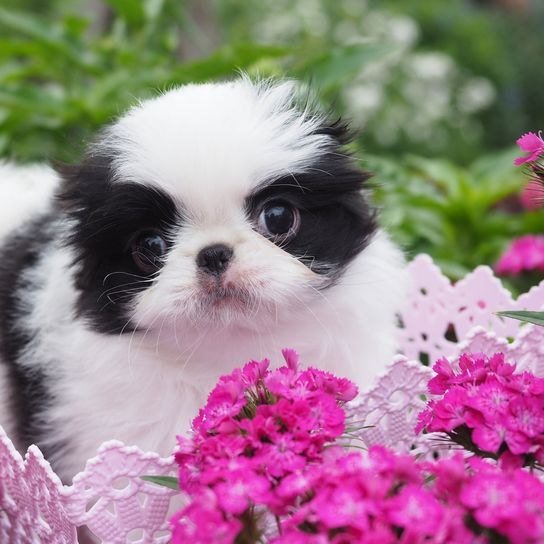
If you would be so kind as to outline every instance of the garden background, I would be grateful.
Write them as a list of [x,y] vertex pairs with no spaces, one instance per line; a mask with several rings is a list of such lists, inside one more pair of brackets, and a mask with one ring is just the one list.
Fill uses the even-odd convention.
[[[410,255],[428,252],[451,278],[457,279],[479,264],[494,265],[511,240],[527,233],[544,233],[544,213],[538,209],[539,202],[522,190],[527,178],[512,163],[518,153],[513,142],[524,132],[544,129],[544,33],[544,3],[540,0],[414,0],[142,0],[0,0],[0,158],[21,161],[76,161],[86,140],[134,101],[181,83],[230,78],[241,69],[254,76],[293,76],[314,89],[325,106],[350,119],[359,133],[353,150],[364,168],[374,172],[375,202],[382,210],[381,221]],[[543,271],[505,280],[514,291],[521,291],[544,277]]]

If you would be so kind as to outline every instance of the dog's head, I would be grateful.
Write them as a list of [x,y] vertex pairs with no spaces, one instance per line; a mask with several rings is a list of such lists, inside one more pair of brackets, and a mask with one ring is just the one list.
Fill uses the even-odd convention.
[[346,267],[365,247],[376,229],[374,215],[361,192],[366,177],[344,148],[349,134],[343,122],[331,122],[312,108],[298,104],[296,88],[291,82],[255,83],[243,77],[235,82],[184,86],[136,106],[103,132],[100,140],[91,146],[80,165],[63,170],[65,181],[59,199],[69,218],[69,241],[77,255],[75,270],[80,313],[90,319],[96,329],[112,333],[184,323],[253,324],[277,318],[279,313],[297,311],[341,278]]

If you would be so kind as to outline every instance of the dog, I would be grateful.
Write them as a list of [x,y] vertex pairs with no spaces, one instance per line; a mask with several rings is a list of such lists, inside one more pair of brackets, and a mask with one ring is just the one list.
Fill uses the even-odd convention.
[[22,449],[35,442],[65,482],[80,470],[104,440],[115,439],[166,455],[172,452],[176,435],[186,431],[218,378],[250,360],[270,357],[275,365],[281,364],[280,348],[292,347],[300,353],[302,362],[353,379],[362,389],[369,386],[395,354],[396,313],[402,302],[405,272],[403,254],[377,226],[375,210],[369,202],[367,175],[346,148],[351,136],[347,124],[340,120],[333,121],[303,98],[292,81],[253,81],[244,75],[230,82],[185,85],[138,104],[101,132],[77,165],[16,167],[7,163],[0,166],[0,421]]

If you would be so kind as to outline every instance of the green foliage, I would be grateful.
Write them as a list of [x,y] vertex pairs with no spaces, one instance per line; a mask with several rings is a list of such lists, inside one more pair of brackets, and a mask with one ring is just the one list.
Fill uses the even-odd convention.
[[241,70],[260,75],[282,75],[286,72],[295,77],[309,77],[326,93],[351,77],[357,69],[382,57],[390,51],[389,47],[363,43],[340,47],[311,49],[241,42],[232,42],[197,60],[185,60],[182,44],[188,25],[183,3],[152,0],[137,2],[126,0],[107,0],[116,15],[98,34],[89,30],[91,20],[67,10],[55,21],[48,21],[41,16],[0,7],[0,137],[0,154],[20,160],[37,160],[50,159],[71,160],[78,156],[84,143],[101,127],[138,99],[146,98],[172,86],[188,82],[199,82],[232,77]]
[[99,128],[135,101],[135,97],[144,98],[176,84],[231,76],[238,69],[250,71],[256,63],[285,56],[287,48],[243,43],[225,45],[206,58],[182,63],[176,53],[182,28],[179,22],[170,24],[164,20],[166,15],[156,10],[135,8],[140,3],[117,0],[109,2],[118,10],[118,16],[107,31],[96,35],[87,30],[89,20],[69,13],[53,24],[33,15],[0,8],[0,146],[0,153],[22,160],[72,159],[79,153],[81,145]]
[[497,312],[499,316],[515,319],[523,322],[535,324],[540,326],[544,326],[544,312],[524,311],[505,311],[501,312]]
[[165,487],[176,490],[179,490],[179,483],[178,479],[174,477],[164,476],[142,476],[141,479],[145,481],[149,482]]
[[419,0],[412,2],[400,0],[278,0],[261,2],[240,0],[213,0],[223,23],[223,31],[227,40],[241,36],[264,43],[301,43],[309,47],[346,45],[366,39],[398,46],[398,52],[368,69],[363,65],[350,80],[336,87],[335,105],[365,127],[364,147],[374,153],[409,153],[448,157],[466,165],[481,154],[510,145],[519,134],[544,126],[544,71],[536,69],[544,55],[544,41],[541,30],[544,22],[544,2],[524,2],[525,12],[500,8],[500,1],[478,2],[474,0]]
[[410,156],[395,162],[381,158],[371,157],[366,160],[366,166],[375,173],[376,201],[382,208],[382,220],[393,236],[412,255],[423,252],[431,254],[443,271],[454,279],[458,279],[480,264],[494,264],[511,239],[524,234],[544,231],[544,215],[541,211],[520,213],[517,196],[525,180],[522,173],[512,164],[517,152],[511,150],[481,158],[467,167],[459,167],[446,160]]

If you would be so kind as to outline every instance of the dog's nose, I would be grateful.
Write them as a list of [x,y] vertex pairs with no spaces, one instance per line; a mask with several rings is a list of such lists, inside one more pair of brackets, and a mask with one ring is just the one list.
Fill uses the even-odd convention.
[[219,276],[226,270],[233,254],[233,250],[227,246],[222,244],[215,244],[204,248],[199,252],[196,259],[197,265],[201,270],[208,274]]

